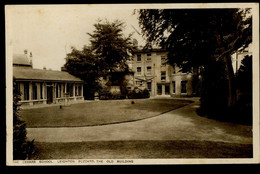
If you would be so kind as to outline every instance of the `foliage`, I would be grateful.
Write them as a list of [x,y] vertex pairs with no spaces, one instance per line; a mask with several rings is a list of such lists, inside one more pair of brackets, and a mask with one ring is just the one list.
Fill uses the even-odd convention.
[[78,77],[85,81],[84,90],[84,91],[86,99],[93,99],[94,93],[94,92],[100,88],[99,83],[99,79],[102,75],[102,71],[100,71],[99,63],[99,59],[94,55],[91,48],[86,46],[85,45],[82,51],[75,49],[77,48],[72,48],[72,49],[71,53],[67,54],[67,58],[66,56],[67,61],[65,65],[65,67],[69,73]]
[[131,99],[138,99],[145,98],[149,98],[150,96],[149,90],[147,89],[142,90],[138,88],[136,88],[133,90],[128,91],[128,98]]
[[16,82],[14,80],[13,95],[13,159],[15,160],[19,160],[30,159],[35,153],[34,140],[30,142],[31,141],[27,141],[26,135],[27,135],[26,129],[26,125],[25,121],[22,120],[19,115],[19,110],[20,104],[18,103],[21,99],[20,98],[20,92],[18,89]]
[[117,21],[111,23],[107,21],[103,22],[99,20],[97,24],[94,24],[95,29],[92,34],[88,33],[90,37],[91,44],[89,47],[85,46],[82,51],[72,48],[71,53],[67,54],[67,61],[65,67],[68,71],[70,73],[80,78],[85,81],[84,89],[84,93],[85,99],[94,99],[94,92],[101,90],[100,82],[100,78],[106,76],[110,73],[116,71],[128,72],[128,67],[126,61],[130,59],[131,54],[132,50],[131,35],[129,35],[126,39],[123,35],[124,23]]
[[252,94],[252,61],[252,56],[247,56],[249,55],[245,56],[241,63],[241,65],[236,76],[237,88],[241,91],[245,93],[249,93]]
[[124,23],[117,20],[111,23],[107,21],[103,22],[101,20],[96,24],[94,24],[95,29],[93,33],[89,33],[87,34],[91,37],[90,39],[91,43],[94,53],[98,58],[100,60],[101,60],[99,65],[102,70],[106,72],[112,72],[115,70],[127,70],[128,68],[126,61],[130,59],[130,54],[132,51],[131,33],[128,37],[125,38],[123,34],[124,24]]

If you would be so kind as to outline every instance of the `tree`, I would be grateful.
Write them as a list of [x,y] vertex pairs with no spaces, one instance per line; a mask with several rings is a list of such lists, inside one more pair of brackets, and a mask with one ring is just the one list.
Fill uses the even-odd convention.
[[100,88],[99,83],[99,79],[102,75],[102,72],[99,65],[100,64],[100,60],[94,55],[92,50],[91,47],[84,46],[82,51],[76,49],[76,48],[72,47],[72,49],[71,53],[67,54],[67,58],[66,56],[67,61],[65,65],[65,67],[69,73],[78,77],[83,80],[84,80],[84,95],[86,99],[93,99],[94,95],[94,92]]
[[20,104],[18,103],[20,100],[20,92],[18,89],[16,81],[14,81],[13,94],[13,159],[16,160],[20,160],[29,159],[35,154],[34,141],[27,141],[27,136],[26,138],[27,133],[26,128],[26,123],[20,118],[19,114],[19,110]]
[[103,22],[101,20],[96,24],[94,24],[95,29],[93,33],[94,34],[88,33],[88,34],[91,38],[90,40],[94,53],[98,58],[100,61],[100,67],[103,71],[104,72],[112,72],[119,69],[120,70],[128,70],[127,60],[129,60],[131,56],[132,50],[131,34],[127,37],[125,38],[123,34],[124,24],[124,23],[117,20],[111,23],[107,21]]
[[82,51],[72,48],[71,53],[67,54],[67,61],[65,67],[68,71],[70,73],[80,78],[85,81],[84,89],[85,95],[87,99],[93,99],[95,92],[101,89],[99,82],[101,77],[107,76],[107,74],[113,75],[113,72],[117,71],[121,71],[127,73],[128,69],[127,60],[129,60],[131,56],[132,48],[131,35],[124,39],[123,33],[124,23],[117,20],[114,22],[110,23],[107,21],[103,22],[99,20],[97,24],[94,24],[95,29],[93,32],[93,34],[87,33],[90,37],[91,45],[89,46],[84,46]]
[[[224,72],[227,88],[227,104],[228,108],[232,107],[235,101],[234,74],[232,66],[231,55],[238,50],[243,50],[252,40],[252,18],[250,15],[250,9],[178,9],[174,10],[166,9],[142,9],[138,11],[139,23],[142,29],[143,35],[146,36],[148,43],[153,43],[161,46],[168,51],[168,63],[172,65],[176,64],[181,67],[183,72],[189,72],[194,68],[199,68],[206,73],[211,71],[212,67],[222,62],[224,66]],[[217,73],[223,74],[220,69],[215,69]],[[203,85],[212,85],[209,83]],[[208,96],[200,96],[204,98]]]

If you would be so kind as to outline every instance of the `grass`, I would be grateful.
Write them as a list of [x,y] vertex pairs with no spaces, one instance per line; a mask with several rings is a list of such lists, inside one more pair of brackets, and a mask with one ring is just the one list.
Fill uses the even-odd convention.
[[165,141],[106,141],[88,142],[66,143],[40,143],[38,142],[35,144],[38,150],[38,155],[33,158],[37,160],[52,159],[132,159],[147,158],[145,159],[154,158],[252,158],[252,144],[245,144],[227,143],[221,142],[199,141],[171,140]]
[[[74,104],[68,107],[63,107],[61,110],[59,106],[57,106],[42,108],[21,110],[20,114],[22,118],[26,123],[28,128],[37,127],[66,127],[89,126],[99,125],[138,120],[153,117],[161,114],[184,106],[192,102],[191,101],[183,100],[178,100],[170,99],[172,100],[152,99],[140,99],[142,100],[116,100],[110,101],[90,102],[86,103]],[[135,104],[131,104],[131,101],[135,101]]]

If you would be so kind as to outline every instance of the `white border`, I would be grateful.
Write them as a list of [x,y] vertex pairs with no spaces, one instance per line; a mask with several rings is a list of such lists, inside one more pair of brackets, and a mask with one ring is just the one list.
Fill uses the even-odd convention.
[[[97,161],[98,159],[92,159],[95,161],[87,162],[92,160],[87,158],[85,162],[76,159],[68,160],[70,159],[59,160],[39,160],[27,161],[21,160],[17,161],[13,161],[12,156],[12,135],[13,129],[12,118],[13,112],[12,107],[12,87],[13,83],[12,78],[13,77],[12,70],[12,34],[11,20],[6,20],[6,112],[7,140],[6,145],[7,149],[6,152],[7,158],[6,165],[18,166],[25,165],[23,166],[34,165],[38,166],[53,165],[122,165],[129,165],[136,164],[134,165],[145,164],[246,164],[259,163],[260,156],[259,153],[259,4],[257,3],[203,3],[201,4],[118,4],[86,5],[88,9],[92,7],[107,8],[114,8],[118,9],[129,8],[133,9],[150,8],[148,9],[157,8],[180,8],[184,9],[197,8],[252,8],[253,20],[253,90],[253,116],[253,158],[218,159],[146,159],[127,159],[129,160],[133,160],[133,162],[125,163],[116,163],[117,159],[113,159],[113,163],[110,159],[100,159],[104,162]],[[12,11],[12,7],[17,5],[7,5],[5,7],[6,19],[11,19]],[[61,6],[59,5],[50,5],[53,6]],[[85,6],[83,5],[77,5],[80,6]],[[53,163],[48,163],[50,161]]]

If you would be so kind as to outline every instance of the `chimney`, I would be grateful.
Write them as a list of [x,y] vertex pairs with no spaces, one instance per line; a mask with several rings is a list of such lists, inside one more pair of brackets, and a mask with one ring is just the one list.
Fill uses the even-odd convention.
[[[32,58],[32,52],[30,52],[29,58],[28,58],[31,66],[33,67]],[[26,56],[27,54],[27,49],[26,51]]]

